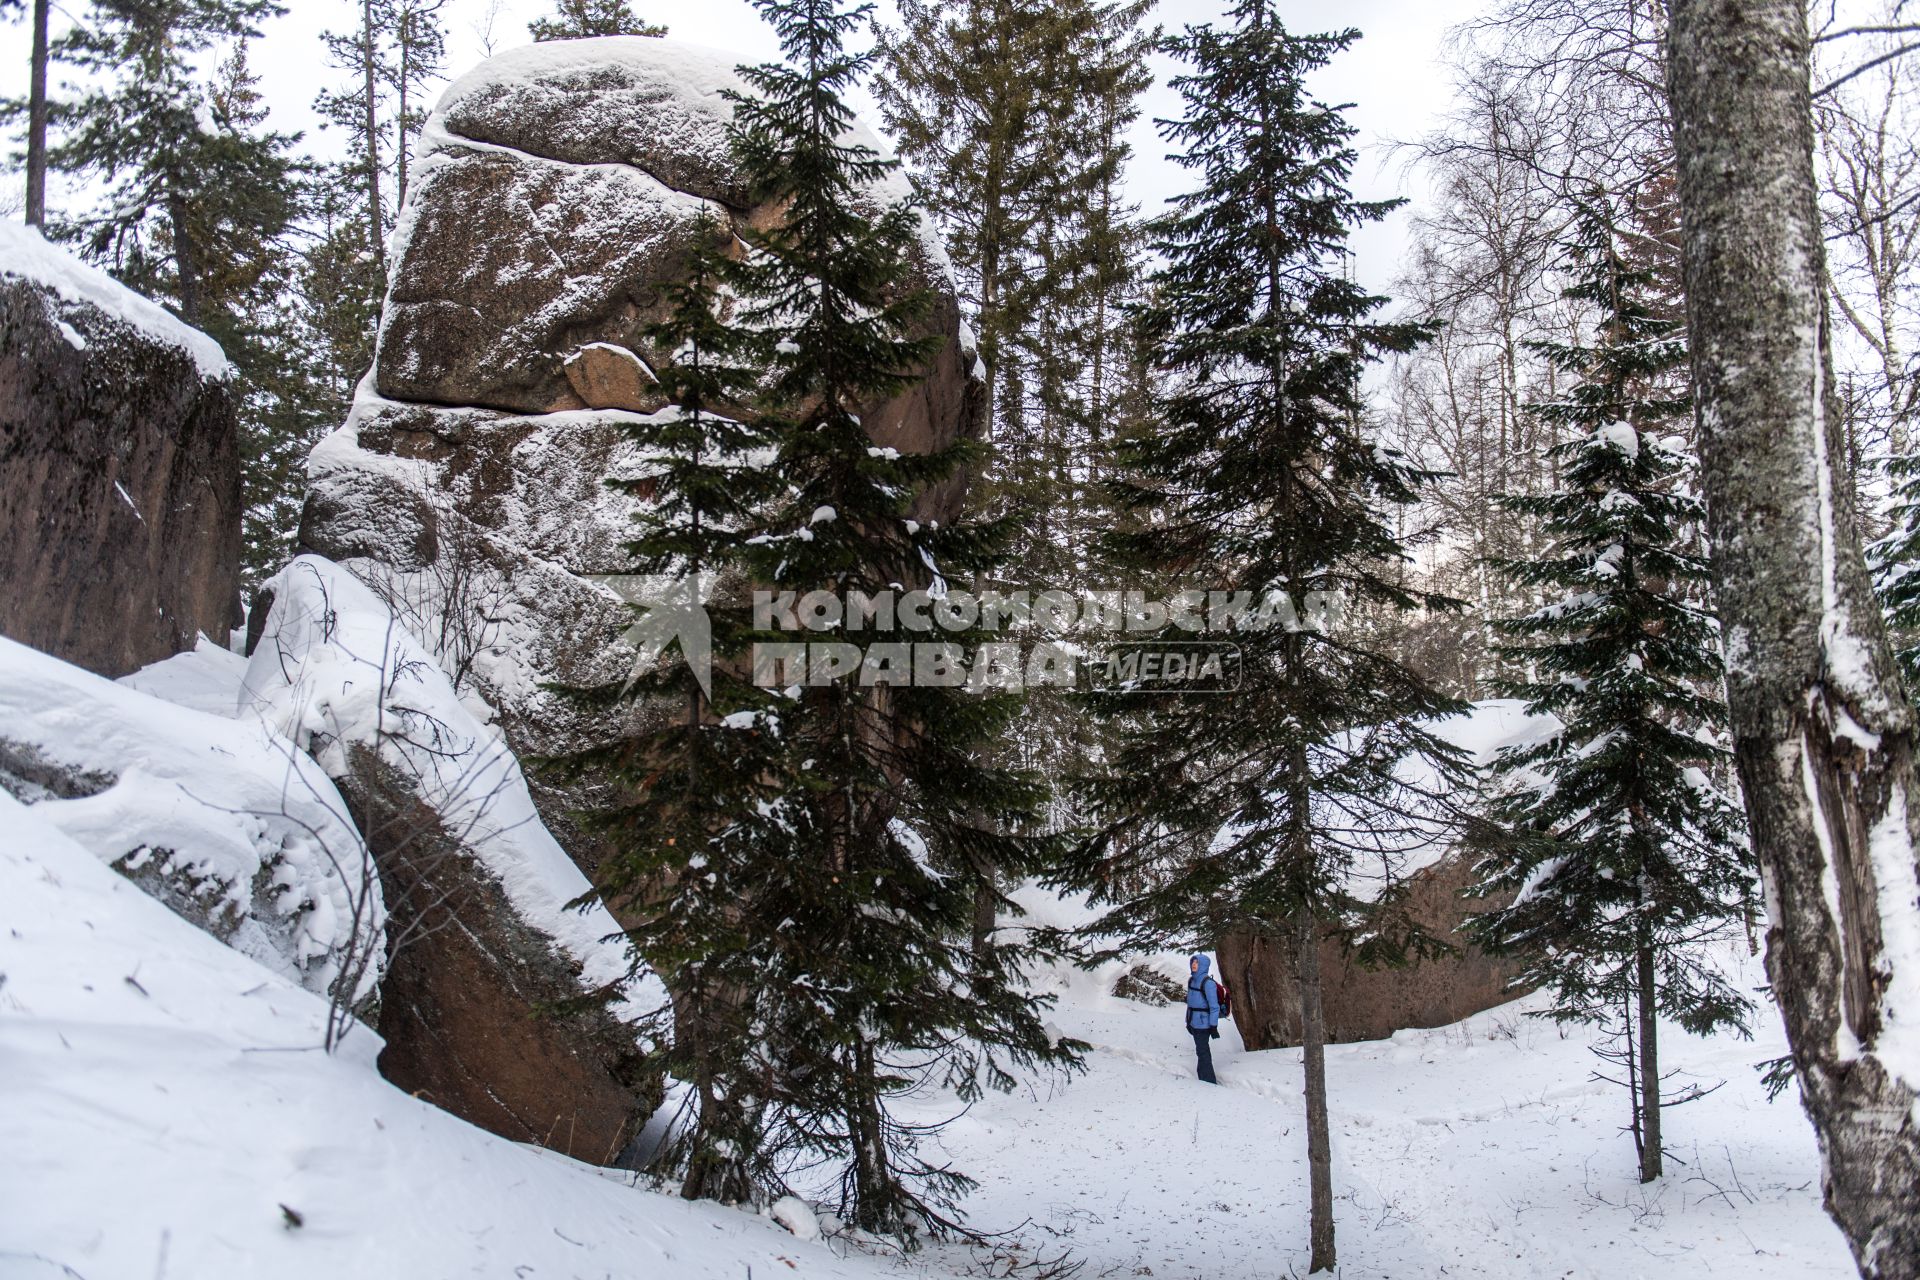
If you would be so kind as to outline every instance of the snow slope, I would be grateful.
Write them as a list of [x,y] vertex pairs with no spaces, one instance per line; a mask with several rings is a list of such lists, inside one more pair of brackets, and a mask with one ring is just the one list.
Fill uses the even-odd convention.
[[255,1280],[453,1280],[457,1277],[612,1277],[653,1280],[675,1277],[872,1277],[889,1272],[871,1259],[839,1260],[825,1244],[802,1242],[764,1218],[633,1189],[608,1172],[496,1138],[389,1086],[374,1071],[377,1037],[357,1034],[336,1057],[320,1053],[323,1003],[171,914],[29,808],[0,793],[0,800],[0,1074],[0,1276],[13,1280],[80,1276],[87,1280]]
[[[233,720],[239,661],[210,645],[117,683],[0,637],[0,774],[13,756],[15,768],[58,789],[17,777],[13,784],[38,814],[105,862],[139,872],[252,958],[320,993],[329,990],[349,956],[355,918],[371,938],[384,920],[376,881],[362,887],[364,847],[331,780],[285,738],[259,722]],[[142,690],[178,691],[204,708],[220,704],[214,689],[225,680],[225,715],[183,708]],[[358,995],[369,995],[379,971],[370,967],[360,975]]]

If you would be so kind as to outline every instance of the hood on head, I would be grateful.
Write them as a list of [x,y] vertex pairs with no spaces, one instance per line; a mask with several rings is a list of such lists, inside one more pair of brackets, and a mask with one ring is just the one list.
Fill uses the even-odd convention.
[[1209,975],[1211,964],[1210,958],[1203,954],[1196,954],[1191,959],[1198,965],[1192,976],[1203,979]]

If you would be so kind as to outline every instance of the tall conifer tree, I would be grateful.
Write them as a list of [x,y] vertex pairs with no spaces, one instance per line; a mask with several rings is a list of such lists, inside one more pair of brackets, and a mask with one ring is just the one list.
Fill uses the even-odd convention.
[[1170,937],[1205,946],[1227,929],[1253,931],[1294,954],[1303,1024],[1312,1271],[1331,1270],[1335,1257],[1319,955],[1325,938],[1356,939],[1366,962],[1398,960],[1422,941],[1396,909],[1398,856],[1432,836],[1430,805],[1405,779],[1414,759],[1448,776],[1458,768],[1456,753],[1420,723],[1457,709],[1423,680],[1312,609],[1315,600],[1391,610],[1445,605],[1401,587],[1392,511],[1411,502],[1430,477],[1379,446],[1362,424],[1361,382],[1369,362],[1422,341],[1425,328],[1370,319],[1384,303],[1346,278],[1347,236],[1394,206],[1356,201],[1348,190],[1353,126],[1309,95],[1303,81],[1359,36],[1355,31],[1302,37],[1286,31],[1273,0],[1240,0],[1221,26],[1193,26],[1168,43],[1187,68],[1174,81],[1185,111],[1162,128],[1200,184],[1148,228],[1163,261],[1142,317],[1159,383],[1154,425],[1122,443],[1119,496],[1134,522],[1113,540],[1116,556],[1146,576],[1248,597],[1254,611],[1233,637],[1243,653],[1244,684],[1234,694],[1128,694],[1113,700],[1130,730],[1088,795],[1106,837],[1087,848],[1079,877],[1109,909],[1096,927],[1130,947],[1161,949]]
[[1524,980],[1554,989],[1554,1019],[1621,1023],[1642,1181],[1662,1175],[1661,1089],[1656,1016],[1666,1015],[1697,1034],[1745,1029],[1750,1006],[1693,944],[1727,931],[1750,901],[1751,881],[1741,808],[1714,779],[1728,774],[1729,754],[1713,737],[1726,725],[1718,628],[1705,603],[1708,565],[1695,550],[1706,512],[1690,486],[1691,465],[1676,433],[1691,413],[1684,388],[1687,353],[1672,301],[1661,307],[1653,273],[1628,261],[1604,196],[1582,207],[1569,251],[1570,299],[1590,305],[1600,318],[1590,346],[1540,344],[1541,354],[1578,381],[1562,400],[1531,407],[1567,439],[1553,452],[1564,479],[1557,493],[1508,499],[1510,508],[1538,520],[1550,545],[1542,558],[1503,564],[1517,584],[1546,596],[1542,608],[1503,623],[1517,667],[1536,673],[1502,688],[1561,725],[1541,742],[1501,753],[1498,827],[1511,833],[1482,864],[1488,890],[1518,897],[1473,922],[1484,943],[1525,957]]
[[[924,1128],[895,1114],[896,1097],[930,1083],[971,1101],[984,1087],[1011,1088],[1014,1068],[1075,1062],[1078,1046],[1050,1038],[1022,974],[1033,944],[1016,937],[973,948],[969,932],[980,864],[1026,872],[1053,855],[1053,841],[1028,834],[1045,791],[1031,777],[978,765],[978,744],[1007,724],[1012,698],[912,680],[914,642],[975,638],[911,630],[907,613],[796,634],[725,617],[714,609],[716,643],[751,663],[751,643],[813,642],[812,661],[716,672],[711,697],[670,682],[688,708],[675,725],[633,745],[619,776],[640,783],[636,805],[606,818],[629,843],[605,892],[636,891],[638,947],[676,989],[675,1060],[699,1085],[702,1120],[670,1159],[688,1194],[762,1200],[784,1192],[798,1170],[838,1169],[840,1211],[860,1228],[904,1237],[958,1227],[956,1204],[969,1179],[916,1153]],[[743,257],[703,256],[655,340],[682,350],[664,376],[681,412],[647,439],[674,459],[657,478],[660,512],[634,549],[639,570],[707,563],[776,592],[880,595],[986,569],[997,530],[930,519],[915,505],[973,455],[966,445],[922,455],[876,445],[863,424],[870,410],[923,378],[937,339],[927,338],[917,210],[872,199],[894,163],[846,136],[853,119],[843,97],[868,64],[843,46],[869,13],[831,0],[758,0],[789,61],[741,70],[752,92],[738,96],[731,137],[744,180],[785,218],[766,229],[742,228]],[[757,447],[767,455],[728,476],[725,460]]]
[[652,731],[576,757],[569,767],[617,782],[628,799],[594,816],[616,851],[602,867],[596,890],[618,908],[640,960],[667,979],[675,1005],[651,1029],[662,1068],[692,1085],[689,1115],[655,1157],[655,1172],[677,1182],[686,1198],[763,1202],[784,1182],[763,1128],[770,1074],[779,1055],[755,1030],[770,1022],[754,929],[773,929],[765,870],[787,857],[787,833],[779,817],[782,790],[802,784],[786,776],[779,748],[779,696],[751,683],[746,664],[747,620],[736,607],[695,612],[725,575],[724,591],[740,591],[738,576],[780,484],[767,462],[768,433],[741,411],[751,388],[753,337],[730,325],[725,280],[738,273],[730,231],[715,218],[706,224],[681,273],[663,289],[667,312],[646,334],[655,349],[669,354],[657,373],[671,408],[628,423],[627,434],[656,464],[643,476],[608,481],[640,502],[640,526],[629,548],[629,572],[683,585],[660,592],[638,625],[676,627],[682,647],[708,645],[711,672],[682,660],[585,694],[589,703],[679,707]]
[[[1050,1038],[1020,972],[1031,944],[1005,937],[980,950],[969,945],[977,866],[1022,873],[1048,858],[1053,842],[1028,834],[1045,793],[1033,778],[977,763],[977,748],[1008,723],[1015,700],[922,681],[883,683],[810,665],[807,682],[780,719],[795,781],[781,803],[792,833],[787,857],[769,871],[784,915],[767,940],[768,982],[785,996],[773,1027],[781,1053],[783,1140],[800,1154],[843,1161],[841,1201],[857,1226],[900,1233],[956,1226],[952,1206],[971,1181],[916,1154],[918,1128],[893,1114],[892,1099],[929,1079],[970,1099],[984,1087],[1011,1088],[1010,1067],[1074,1061],[1075,1047]],[[778,227],[747,233],[751,256],[740,282],[743,322],[770,340],[764,396],[778,470],[789,486],[772,513],[753,576],[784,590],[877,594],[943,574],[964,582],[990,565],[996,528],[915,519],[912,504],[972,456],[965,444],[918,456],[875,446],[862,421],[871,408],[922,378],[936,340],[922,337],[929,298],[917,279],[918,210],[900,203],[873,212],[868,194],[896,165],[846,136],[853,119],[844,97],[871,62],[845,49],[846,38],[868,22],[871,6],[843,7],[838,0],[757,0],[789,62],[744,69],[753,92],[736,103],[736,150],[758,197],[786,209]],[[843,622],[808,640],[865,644],[868,653],[931,639],[901,615],[862,630]]]
[[1111,841],[1092,846],[1088,879],[1111,909],[1099,927],[1133,945],[1152,945],[1171,934],[1202,946],[1227,929],[1247,929],[1291,947],[1300,984],[1310,1177],[1311,1271],[1331,1270],[1335,1260],[1319,953],[1328,936],[1358,939],[1363,960],[1396,961],[1423,942],[1397,910],[1397,855],[1430,836],[1431,806],[1404,778],[1407,761],[1421,757],[1444,776],[1458,769],[1456,753],[1419,723],[1456,708],[1411,672],[1311,616],[1310,597],[1388,610],[1448,605],[1405,589],[1395,567],[1406,555],[1389,521],[1431,477],[1378,446],[1362,426],[1361,380],[1368,362],[1422,341],[1424,328],[1371,321],[1383,303],[1345,278],[1345,240],[1355,226],[1381,218],[1394,206],[1355,201],[1348,189],[1353,127],[1307,94],[1303,81],[1359,35],[1291,35],[1268,0],[1244,0],[1221,27],[1194,27],[1169,43],[1190,69],[1176,81],[1186,112],[1164,128],[1201,184],[1149,228],[1166,266],[1151,279],[1151,301],[1141,316],[1161,383],[1155,427],[1123,443],[1119,497],[1137,521],[1114,539],[1115,554],[1141,572],[1252,598],[1259,612],[1309,620],[1239,629],[1245,682],[1226,709],[1212,696],[1132,696],[1123,703],[1133,730],[1089,795]]

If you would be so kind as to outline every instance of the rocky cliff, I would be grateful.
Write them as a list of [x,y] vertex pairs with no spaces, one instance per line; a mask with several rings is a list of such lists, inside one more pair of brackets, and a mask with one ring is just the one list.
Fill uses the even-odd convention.
[[221,640],[237,621],[240,553],[240,467],[235,410],[226,361],[213,341],[25,228],[0,224],[0,633],[111,677],[192,647],[199,631]]

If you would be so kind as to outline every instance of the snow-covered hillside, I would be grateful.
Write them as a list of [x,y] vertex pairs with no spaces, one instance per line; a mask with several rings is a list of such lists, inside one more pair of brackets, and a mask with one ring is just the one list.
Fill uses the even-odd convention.
[[[492,1137],[384,1084],[372,1068],[377,1039],[358,1035],[334,1058],[316,1050],[325,1009],[317,998],[194,929],[123,880],[32,810],[1,796],[0,1059],[7,1063],[0,1119],[0,1275],[114,1277],[564,1276],[707,1277],[897,1275],[896,1264],[797,1239],[761,1218],[634,1189],[616,1175]],[[1749,1064],[1777,1050],[1771,1027],[1759,1043],[1671,1039],[1681,1069],[1727,1087],[1672,1118],[1677,1153],[1687,1164],[1652,1190],[1635,1183],[1616,1090],[1589,1082],[1584,1037],[1559,1035],[1510,1006],[1450,1027],[1330,1050],[1343,1276],[1848,1276],[1845,1246],[1818,1207],[1818,1164],[1809,1128],[1790,1098],[1767,1105]],[[1177,1014],[1114,999],[1092,975],[1067,989],[1058,1021],[1096,1045],[1087,1074],[986,1100],[946,1131],[945,1148],[984,1184],[970,1205],[979,1227],[1011,1230],[1030,1256],[1070,1249],[1087,1274],[1223,1280],[1280,1275],[1304,1257],[1297,1053],[1239,1054],[1230,1031],[1218,1046],[1222,1089],[1192,1081]],[[906,1264],[910,1274],[953,1274],[968,1267],[967,1251],[938,1249]]]
[[377,1038],[357,1034],[333,1057],[318,1050],[326,1008],[319,999],[189,925],[104,865],[34,810],[0,795],[0,1046],[0,1276],[219,1280],[459,1277],[875,1276],[878,1264],[842,1261],[762,1218],[631,1189],[619,1175],[498,1139],[387,1085],[374,1070]]
[[[1231,1028],[1215,1049],[1223,1088],[1196,1083],[1178,1013],[1109,995],[1118,968],[1047,973],[1060,1029],[1095,1046],[1083,1076],[1040,1080],[965,1109],[938,1095],[911,1104],[916,1119],[952,1120],[936,1144],[982,1186],[967,1204],[976,1227],[1006,1234],[984,1248],[936,1247],[904,1260],[791,1233],[764,1217],[658,1194],[621,1175],[492,1136],[385,1083],[375,1069],[379,1037],[358,1032],[332,1057],[320,1050],[326,1006],[270,948],[245,955],[173,913],[107,864],[154,829],[216,836],[238,818],[214,808],[194,819],[180,779],[209,783],[207,765],[154,749],[161,742],[204,752],[239,806],[261,807],[245,790],[297,768],[251,725],[228,718],[243,665],[212,645],[116,685],[12,645],[0,699],[44,752],[110,760],[121,779],[92,796],[0,804],[0,1234],[0,1276],[114,1278],[559,1276],[689,1278],[1002,1275],[1009,1259],[1079,1259],[1083,1275],[1239,1280],[1298,1272],[1306,1260],[1299,1052],[1243,1053]],[[1810,1128],[1790,1096],[1769,1105],[1751,1064],[1782,1052],[1776,1021],[1763,1011],[1757,1041],[1699,1040],[1665,1027],[1668,1060],[1690,1081],[1725,1086],[1668,1118],[1675,1170],[1653,1188],[1636,1182],[1620,1091],[1591,1080],[1590,1035],[1525,1017],[1538,996],[1446,1027],[1328,1050],[1343,1277],[1842,1277],[1852,1273],[1843,1241],[1819,1208],[1819,1163]],[[1084,917],[1075,905],[1029,890],[1021,899],[1047,924]],[[1760,964],[1736,947],[1723,957],[1743,986],[1762,983]]]

